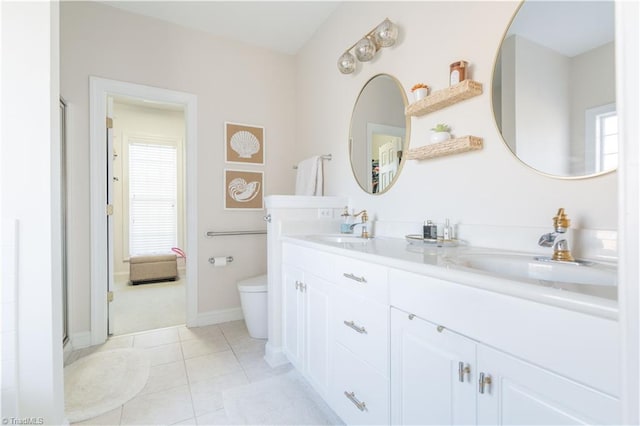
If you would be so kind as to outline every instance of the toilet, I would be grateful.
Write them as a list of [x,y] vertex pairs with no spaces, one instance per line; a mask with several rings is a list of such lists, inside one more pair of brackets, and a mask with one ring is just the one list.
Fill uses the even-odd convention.
[[266,339],[268,335],[267,320],[267,308],[268,304],[267,297],[267,286],[268,280],[266,274],[239,281],[237,285],[240,296],[243,313],[248,331],[252,338]]

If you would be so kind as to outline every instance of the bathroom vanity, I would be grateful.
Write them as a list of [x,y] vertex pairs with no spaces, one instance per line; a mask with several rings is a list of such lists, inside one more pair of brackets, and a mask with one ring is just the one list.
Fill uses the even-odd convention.
[[[404,239],[388,238],[363,239],[320,235],[283,238],[282,255],[283,313],[283,345],[285,354],[346,424],[564,424],[571,423],[606,424],[619,423],[619,361],[616,289],[592,284],[567,284],[527,277],[510,279],[499,273],[470,267],[469,256],[503,257],[509,253],[464,247],[448,248],[409,245]],[[601,274],[614,273],[615,268],[603,268]]]

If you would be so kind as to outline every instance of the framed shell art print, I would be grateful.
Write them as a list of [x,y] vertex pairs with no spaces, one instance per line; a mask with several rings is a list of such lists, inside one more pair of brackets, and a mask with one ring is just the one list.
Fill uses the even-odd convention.
[[237,163],[246,164],[263,165],[265,156],[265,131],[264,127],[229,122],[225,122],[225,158],[227,163]]
[[224,203],[225,209],[263,210],[264,180],[264,174],[262,171],[238,170],[224,169],[224,176],[225,199]]

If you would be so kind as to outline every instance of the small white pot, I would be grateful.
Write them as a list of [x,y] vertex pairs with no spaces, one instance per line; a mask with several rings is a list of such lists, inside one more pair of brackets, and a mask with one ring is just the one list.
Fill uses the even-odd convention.
[[450,139],[451,137],[450,133],[448,132],[432,132],[431,137],[430,136],[431,143],[436,143],[443,142]]
[[417,101],[418,101],[428,96],[428,89],[426,88],[420,88],[413,91],[414,100]]

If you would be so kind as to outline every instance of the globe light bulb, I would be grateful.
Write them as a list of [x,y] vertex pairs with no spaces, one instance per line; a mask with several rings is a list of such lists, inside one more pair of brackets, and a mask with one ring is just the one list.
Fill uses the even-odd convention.
[[365,37],[358,42],[355,47],[355,53],[358,60],[362,62],[366,62],[371,60],[374,56],[377,50],[375,44],[369,37]]
[[389,19],[385,19],[382,23],[378,25],[374,32],[374,37],[377,44],[382,47],[389,47],[394,45],[397,39],[398,35],[398,29],[396,25],[392,23]]
[[345,74],[349,74],[354,72],[356,67],[356,60],[354,56],[348,51],[339,58],[338,63],[338,68],[341,73]]

